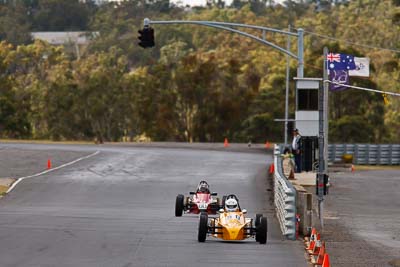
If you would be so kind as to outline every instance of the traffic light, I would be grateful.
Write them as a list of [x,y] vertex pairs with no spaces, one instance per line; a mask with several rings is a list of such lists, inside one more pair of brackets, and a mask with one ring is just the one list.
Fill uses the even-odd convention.
[[319,184],[318,181],[318,177],[316,180],[316,194],[319,195],[319,188],[323,187],[323,195],[327,195],[329,192],[329,185],[330,187],[329,180],[329,175],[325,174],[321,174],[323,175],[323,184]]
[[150,26],[145,26],[143,29],[138,31],[139,34],[138,39],[141,41],[138,43],[141,47],[145,48],[150,47],[154,47],[155,44],[154,39],[154,32],[153,28],[149,27]]
[[329,192],[329,175],[325,174],[324,175],[324,184],[323,191],[324,195],[327,195]]

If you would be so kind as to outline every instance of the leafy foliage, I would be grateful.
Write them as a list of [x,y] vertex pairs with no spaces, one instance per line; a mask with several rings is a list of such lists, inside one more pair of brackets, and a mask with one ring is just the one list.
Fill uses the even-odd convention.
[[[14,138],[87,139],[106,141],[133,140],[142,134],[154,140],[220,142],[226,137],[237,142],[283,141],[283,123],[274,121],[284,116],[286,56],[275,49],[264,46],[247,38],[212,28],[186,25],[154,26],[156,34],[156,47],[144,50],[137,45],[137,31],[145,17],[157,20],[201,20],[235,22],[285,29],[290,24],[294,28],[305,28],[305,77],[322,77],[322,50],[325,45],[331,51],[371,57],[371,79],[351,78],[351,84],[389,91],[400,92],[399,52],[371,48],[371,45],[399,49],[400,6],[397,1],[287,1],[282,5],[264,0],[235,0],[228,8],[224,1],[208,1],[209,6],[186,9],[172,5],[166,0],[133,0],[96,6],[91,1],[65,0],[38,0],[34,1],[15,1],[0,3],[0,64],[0,136]],[[389,104],[385,105],[380,94],[349,89],[342,92],[330,93],[330,142],[399,142],[400,100],[389,96]],[[100,32],[79,59],[72,57],[61,47],[55,47],[40,41],[32,41],[29,31],[55,31],[82,30]],[[286,48],[287,36],[267,32],[265,39]],[[290,83],[290,117],[294,117],[294,82]],[[295,77],[297,64],[295,60],[290,60],[290,78]],[[292,38],[292,51],[296,51],[296,40]],[[253,29],[249,33],[262,35]]]

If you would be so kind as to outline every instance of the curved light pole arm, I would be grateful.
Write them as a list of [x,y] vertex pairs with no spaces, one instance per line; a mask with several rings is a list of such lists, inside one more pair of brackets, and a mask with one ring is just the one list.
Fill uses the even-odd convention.
[[205,21],[184,21],[180,20],[170,21],[154,21],[148,20],[148,25],[153,24],[201,24],[199,25],[209,24],[223,26],[237,27],[241,27],[255,29],[261,30],[278,33],[288,35],[294,36],[298,36],[298,34],[293,32],[285,31],[261,26],[244,24],[236,23],[225,22]]
[[[226,27],[221,25],[232,26],[236,26],[252,28],[268,31],[272,29],[269,28],[258,26],[239,24],[229,23],[225,23],[206,21],[152,21],[148,20],[150,21],[145,21],[145,25],[154,24],[192,24],[206,26],[224,30],[232,32],[248,37],[261,43],[265,45],[270,46],[296,59],[300,62],[299,57],[294,54],[270,42],[264,40],[258,37],[248,33],[228,27]],[[288,34],[289,32],[282,31],[273,29],[274,32],[280,32],[278,33]],[[289,34],[293,36],[293,33]]]
[[248,33],[237,30],[227,27],[210,24],[204,24],[202,25],[216,28],[229,31],[232,32],[248,37],[264,44],[272,47],[294,58],[298,60],[298,57],[294,54],[272,43],[262,39],[258,37]]

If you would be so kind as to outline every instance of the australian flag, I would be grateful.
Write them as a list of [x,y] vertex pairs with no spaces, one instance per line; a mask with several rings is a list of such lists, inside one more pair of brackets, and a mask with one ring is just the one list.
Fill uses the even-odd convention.
[[330,83],[330,90],[334,91],[338,91],[347,89],[347,87],[341,85],[349,85],[349,70],[356,70],[356,64],[354,60],[354,56],[345,54],[341,54],[329,53],[327,56],[327,67],[329,74],[329,80],[335,83]]
[[327,69],[330,70],[354,70],[356,69],[356,65],[354,60],[354,56],[345,54],[341,54],[329,53],[327,56]]

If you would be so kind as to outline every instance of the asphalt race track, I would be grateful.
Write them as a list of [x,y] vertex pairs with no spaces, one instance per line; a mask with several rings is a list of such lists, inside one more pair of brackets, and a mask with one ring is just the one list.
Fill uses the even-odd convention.
[[[270,186],[266,176],[267,167],[273,156],[266,153],[230,152],[193,149],[151,148],[112,146],[14,145],[10,147],[44,150],[75,151],[90,154],[100,149],[99,155],[38,177],[27,179],[18,184],[12,192],[0,200],[0,267],[21,266],[27,267],[72,266],[95,267],[163,266],[307,266],[302,245],[300,241],[288,241],[283,239],[270,202],[272,192],[266,189]],[[178,218],[173,215],[176,194],[191,192],[202,178],[209,182],[212,190],[220,194],[235,193],[239,197],[242,208],[246,208],[252,218],[256,212],[268,215],[268,240],[266,245],[260,245],[252,239],[240,242],[226,242],[208,237],[206,243],[197,243],[198,216],[188,215]]]

